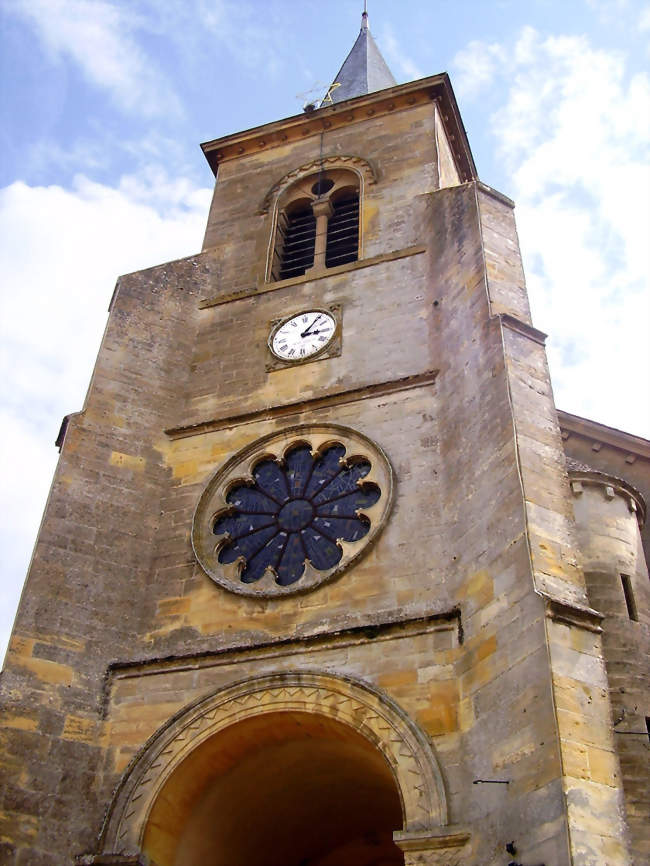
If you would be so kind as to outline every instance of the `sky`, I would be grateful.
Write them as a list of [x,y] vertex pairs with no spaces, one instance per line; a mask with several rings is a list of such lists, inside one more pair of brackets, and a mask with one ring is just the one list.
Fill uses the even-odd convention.
[[[325,91],[357,37],[363,3],[355,0],[0,0],[0,478],[0,659],[3,654],[58,455],[54,443],[63,415],[82,408],[116,276],[200,251],[213,178],[198,146],[201,142],[295,114]],[[650,1],[633,0],[369,0],[370,28],[398,83],[449,71],[481,180],[514,199],[534,324],[545,332],[557,407],[640,436],[650,437],[649,373],[650,273]]]

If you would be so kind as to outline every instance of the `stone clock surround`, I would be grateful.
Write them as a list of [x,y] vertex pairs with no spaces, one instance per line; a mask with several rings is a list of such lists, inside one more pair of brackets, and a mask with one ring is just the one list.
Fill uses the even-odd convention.
[[[342,349],[342,304],[331,304],[326,307],[310,307],[308,311],[304,306],[283,317],[273,319],[269,324],[268,352],[265,367],[267,372],[285,369],[292,366],[309,363],[319,360],[340,356]],[[286,359],[276,355],[272,349],[272,340],[275,333],[281,324],[303,312],[322,312],[334,318],[335,325],[334,332],[322,349],[303,358]]]

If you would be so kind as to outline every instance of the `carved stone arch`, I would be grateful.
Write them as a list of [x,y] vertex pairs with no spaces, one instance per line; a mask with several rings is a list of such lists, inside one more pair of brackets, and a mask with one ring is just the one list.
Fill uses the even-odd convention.
[[363,157],[352,155],[332,155],[321,157],[292,170],[276,183],[265,195],[259,210],[260,215],[265,215],[271,212],[270,224],[268,228],[268,242],[264,275],[264,281],[273,280],[274,254],[278,255],[278,232],[284,200],[293,186],[305,178],[323,171],[332,171],[343,170],[356,176],[358,184],[359,216],[357,245],[359,258],[363,258],[363,211],[365,187],[375,183],[377,178],[374,166]]
[[228,727],[253,716],[286,711],[319,714],[351,727],[377,748],[391,768],[402,803],[403,833],[420,835],[442,830],[447,824],[447,806],[440,769],[428,738],[400,707],[387,696],[365,683],[351,678],[315,671],[305,671],[267,675],[235,683],[191,704],[177,714],[149,740],[128,767],[110,805],[100,839],[100,856],[134,855],[141,850],[149,815],[162,788],[182,762],[201,744]]
[[377,173],[372,163],[357,155],[332,155],[316,159],[289,172],[272,187],[266,194],[261,204],[259,214],[267,214],[286,190],[298,180],[322,170],[343,169],[351,170],[359,176],[360,190],[362,194],[365,186],[374,184],[377,179]]

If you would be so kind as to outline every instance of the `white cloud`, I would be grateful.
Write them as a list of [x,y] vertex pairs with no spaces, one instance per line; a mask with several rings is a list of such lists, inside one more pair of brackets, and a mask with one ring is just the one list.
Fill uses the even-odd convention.
[[545,37],[527,27],[511,47],[484,46],[484,53],[503,55],[504,61],[499,87],[505,99],[492,118],[492,131],[514,186],[519,231],[536,325],[549,333],[549,357],[558,407],[640,435],[650,434],[650,403],[645,385],[639,382],[638,372],[650,370],[650,355],[646,332],[650,316],[648,239],[650,235],[650,131],[646,114],[650,98],[650,79],[644,74],[627,77],[623,59],[617,54],[595,49],[586,37]]
[[[286,61],[286,29],[294,24],[294,8],[283,9],[269,4],[265,7],[263,19],[260,15],[259,3],[254,0],[164,0],[131,0],[139,9],[152,32],[161,33],[179,49],[179,56],[183,58],[183,66],[195,69],[197,74],[204,75],[206,70],[206,60],[215,56],[215,52],[225,53],[239,64],[253,70],[263,70],[266,79],[274,74]],[[112,2],[125,2],[125,0],[112,0]]]
[[460,97],[472,98],[480,93],[483,89],[491,84],[498,72],[499,67],[504,59],[504,50],[499,44],[493,43],[489,44],[474,40],[456,54],[452,61],[452,66],[458,70],[454,79],[455,89]]
[[54,56],[64,56],[76,63],[90,83],[106,89],[121,108],[148,116],[180,112],[180,106],[159,68],[137,43],[136,32],[141,29],[151,29],[150,24],[129,5],[123,5],[103,0],[9,0],[7,8],[30,22],[44,44]]
[[3,596],[7,601],[0,616],[0,658],[23,580],[56,459],[54,443],[63,414],[80,409],[106,320],[106,311],[117,275],[199,251],[211,190],[199,189],[184,180],[170,181],[163,172],[153,170],[147,178],[123,177],[117,189],[97,184],[80,175],[70,191],[57,186],[31,187],[18,182],[0,191],[0,255],[3,289],[0,298],[0,457],[4,494],[0,509],[0,543],[3,553]]
[[650,30],[650,6],[647,6],[643,9],[642,9],[639,15],[638,25],[639,29],[643,32]]
[[384,53],[389,67],[398,80],[401,79],[406,81],[415,80],[424,77],[424,74],[410,58],[407,52],[404,51],[395,36],[390,26],[386,25],[382,29],[381,39],[379,43],[380,50]]
[[613,15],[619,14],[629,7],[629,0],[587,0],[587,5],[596,11],[602,16],[606,16],[610,17]]
[[[216,53],[227,52],[237,63],[252,69],[264,69],[265,77],[274,76],[286,55],[284,44],[286,29],[276,21],[269,26],[259,22],[258,9],[254,2],[223,0],[119,0],[5,0],[7,9],[29,23],[52,56],[66,58],[76,65],[90,84],[106,90],[121,109],[147,117],[181,115],[183,110],[173,82],[163,72],[163,64],[182,58],[174,71],[186,77],[205,74],[206,59],[214,58]],[[165,57],[157,56],[152,49],[162,39],[166,42]]]

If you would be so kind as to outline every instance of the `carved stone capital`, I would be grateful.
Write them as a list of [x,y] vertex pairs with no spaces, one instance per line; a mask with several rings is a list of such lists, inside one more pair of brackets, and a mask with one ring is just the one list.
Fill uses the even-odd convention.
[[325,216],[328,218],[332,216],[334,212],[334,208],[331,201],[328,197],[327,199],[318,199],[312,203],[312,210],[314,217],[319,218],[317,217]]
[[470,835],[468,831],[463,828],[452,825],[448,825],[416,831],[398,831],[393,834],[394,842],[405,853],[405,866],[460,866],[465,861],[466,855],[465,847],[469,841]]

